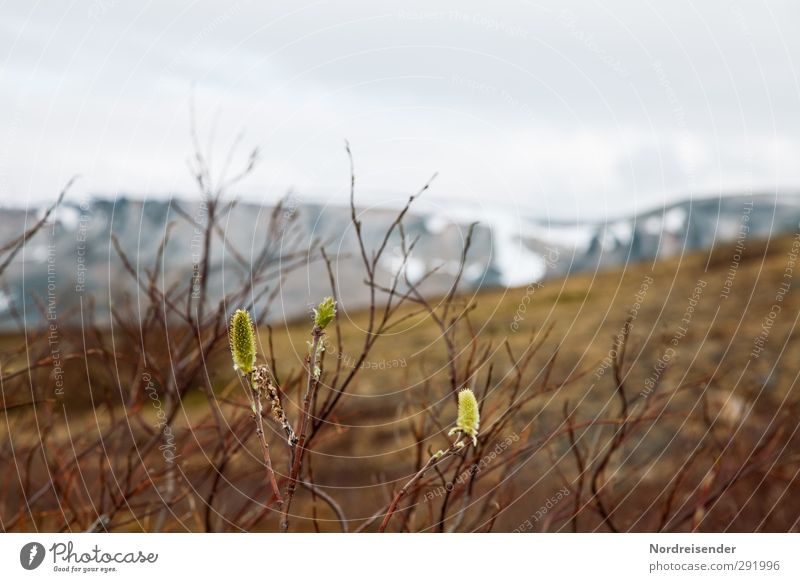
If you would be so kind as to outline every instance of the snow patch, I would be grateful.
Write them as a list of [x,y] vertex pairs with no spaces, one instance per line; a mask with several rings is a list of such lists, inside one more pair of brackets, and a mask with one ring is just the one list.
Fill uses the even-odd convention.
[[427,270],[425,261],[411,256],[404,260],[402,256],[395,255],[385,259],[384,263],[393,278],[399,274],[401,282],[407,278],[409,282],[413,284],[417,282],[423,277]]
[[12,304],[12,301],[8,294],[0,290],[0,313],[6,313],[10,308]]
[[[54,209],[49,218],[50,221],[61,225],[68,230],[76,230],[79,224],[81,216],[81,212],[80,209],[70,204],[60,204]],[[38,219],[43,218],[46,211],[44,208],[40,208],[38,212]]]
[[425,220],[425,227],[428,233],[436,235],[441,234],[445,229],[453,224],[453,221],[440,214],[433,214]]
[[493,246],[494,264],[498,270],[501,283],[507,287],[517,287],[541,280],[546,272],[546,263],[543,257],[526,248],[519,234],[512,221],[506,221],[496,220],[491,226],[491,231],[493,235]]
[[608,225],[608,229],[619,243],[624,245],[630,243],[633,235],[633,230],[630,222],[616,222]]
[[679,206],[666,211],[664,214],[663,226],[665,230],[671,233],[681,233],[685,228],[686,220],[688,215],[686,209]]
[[657,214],[646,218],[643,223],[643,228],[646,233],[653,235],[659,235],[662,230],[662,216]]

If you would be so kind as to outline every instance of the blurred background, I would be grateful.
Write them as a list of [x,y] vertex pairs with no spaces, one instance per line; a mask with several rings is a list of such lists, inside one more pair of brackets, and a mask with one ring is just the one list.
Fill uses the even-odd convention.
[[[111,0],[75,4],[11,2],[4,4],[0,45],[0,183],[1,221],[12,226],[50,202],[71,176],[80,176],[56,217],[65,231],[74,231],[83,215],[88,239],[107,240],[112,211],[126,245],[153,245],[170,218],[169,200],[180,199],[190,208],[203,198],[185,164],[193,150],[192,125],[213,170],[220,173],[232,145],[259,149],[260,165],[232,194],[247,204],[270,207],[289,192],[296,207],[307,206],[307,229],[324,237],[342,233],[340,206],[347,205],[349,172],[342,142],[349,139],[357,159],[360,206],[398,207],[436,171],[435,185],[417,205],[421,226],[438,238],[421,257],[452,259],[446,226],[481,221],[480,261],[471,270],[472,284],[521,285],[548,275],[711,246],[716,238],[734,239],[741,201],[754,199],[762,216],[754,224],[760,236],[794,227],[800,171],[800,87],[793,59],[800,53],[796,36],[784,29],[800,10],[793,2],[737,3],[548,2],[450,3],[269,2],[131,4]],[[29,285],[35,285],[36,262],[45,252],[36,247],[27,251]],[[234,234],[246,242],[256,227],[236,216]],[[75,232],[57,231],[57,253],[67,253]],[[88,262],[94,267],[107,254],[100,243],[90,245]],[[305,307],[313,291],[298,304],[285,306],[292,316]],[[11,298],[21,300],[20,282],[13,282]],[[255,218],[259,210],[244,206],[240,213]]]
[[[443,427],[452,387],[485,382],[487,396],[510,382],[513,398],[493,411],[515,411],[508,432],[527,443],[481,494],[442,502],[426,519],[405,517],[403,530],[516,530],[566,483],[571,503],[530,529],[617,530],[629,529],[796,530],[799,506],[785,504],[798,475],[795,323],[800,305],[793,280],[800,240],[800,40],[794,30],[800,4],[780,1],[407,2],[24,2],[0,4],[0,323],[6,434],[3,462],[15,479],[3,490],[2,529],[274,529],[268,512],[248,514],[262,474],[255,457],[239,466],[225,438],[247,423],[226,358],[224,321],[236,307],[251,309],[262,331],[261,355],[284,375],[287,395],[298,408],[310,310],[325,294],[337,297],[343,344],[330,348],[336,372],[327,390],[351,391],[321,416],[320,431],[335,429],[317,462],[322,484],[367,530],[391,489],[423,458],[420,431]],[[165,435],[163,424],[153,433],[145,372],[156,381],[185,462],[182,486],[171,460],[157,477],[127,458],[127,486],[113,491],[120,467],[84,467],[93,454],[108,458],[107,433],[123,413],[138,419],[115,445],[126,454]],[[338,519],[318,517],[318,489],[299,504],[301,529],[338,529]],[[409,304],[397,311],[397,326],[369,327],[396,291]],[[591,424],[611,412],[607,425],[633,423],[622,435]],[[360,346],[370,336],[387,340],[368,356]],[[76,453],[69,426],[85,438],[85,456]],[[586,427],[568,412],[582,402]],[[352,440],[362,430],[378,451]],[[85,429],[100,408],[110,416]],[[514,400],[529,391],[546,402]],[[93,484],[75,492],[78,474]]]

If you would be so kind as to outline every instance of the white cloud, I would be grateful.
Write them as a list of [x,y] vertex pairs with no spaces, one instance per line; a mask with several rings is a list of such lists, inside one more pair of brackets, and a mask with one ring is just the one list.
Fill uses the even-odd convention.
[[429,196],[443,200],[455,198],[538,208],[552,216],[625,211],[671,197],[728,189],[800,186],[800,86],[792,55],[800,54],[800,41],[790,26],[800,18],[800,5],[786,1],[763,5],[678,2],[654,5],[628,0],[589,6],[584,2],[476,2],[424,3],[360,2],[192,3],[164,2],[142,5],[105,0],[72,7],[51,1],[33,5],[19,0],[3,5],[0,78],[0,203],[49,199],[73,173],[83,175],[79,189],[96,193],[193,193],[185,163],[189,150],[187,101],[193,84],[204,128],[220,112],[218,140],[222,147],[244,126],[247,144],[263,146],[264,165],[239,193],[255,199],[271,198],[295,186],[301,195],[337,198],[346,194],[347,168],[341,144],[348,138],[356,151],[360,192],[368,201],[407,195],[437,170],[442,174]]

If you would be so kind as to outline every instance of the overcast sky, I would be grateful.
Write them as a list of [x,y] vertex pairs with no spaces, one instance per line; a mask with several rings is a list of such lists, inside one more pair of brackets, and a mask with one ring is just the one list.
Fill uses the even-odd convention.
[[318,2],[282,1],[196,2],[99,0],[84,2],[14,0],[0,3],[0,204],[25,204],[52,198],[71,175],[81,174],[75,194],[194,195],[186,163],[190,151],[189,102],[193,94],[201,135],[215,143],[214,161],[218,169],[234,136],[244,128],[243,146],[261,146],[263,164],[235,193],[246,199],[270,201],[292,187],[302,199],[345,200],[348,173],[343,141],[353,144],[361,198],[370,202],[392,201],[413,191],[438,170],[439,175],[429,197],[438,205],[453,200],[514,205],[553,217],[582,217],[633,211],[679,198],[735,191],[789,189],[800,186],[800,84],[798,80],[800,1],[707,1],[489,2]]

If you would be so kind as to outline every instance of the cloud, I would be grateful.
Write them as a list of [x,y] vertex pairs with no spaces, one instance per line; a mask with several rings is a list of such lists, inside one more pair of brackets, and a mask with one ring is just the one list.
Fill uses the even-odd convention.
[[786,1],[766,5],[616,2],[590,6],[580,2],[455,2],[431,4],[422,2],[234,2],[224,6],[210,1],[141,5],[105,0],[79,6],[17,1],[4,5],[0,53],[8,56],[0,68],[0,198],[4,203],[50,199],[71,174],[81,173],[83,190],[112,195],[123,191],[149,195],[194,192],[185,164],[190,149],[188,101],[193,90],[202,127],[207,131],[217,117],[217,156],[243,127],[246,145],[261,144],[265,164],[238,194],[253,199],[273,199],[292,186],[307,196],[334,200],[346,195],[347,168],[341,145],[346,137],[356,150],[362,196],[375,201],[408,194],[436,170],[442,174],[430,196],[443,200],[485,198],[553,213],[620,212],[666,198],[731,189],[789,187],[800,184],[800,171],[788,152],[800,152],[800,85],[792,56],[800,53],[800,41],[789,27],[800,18],[800,5]]

